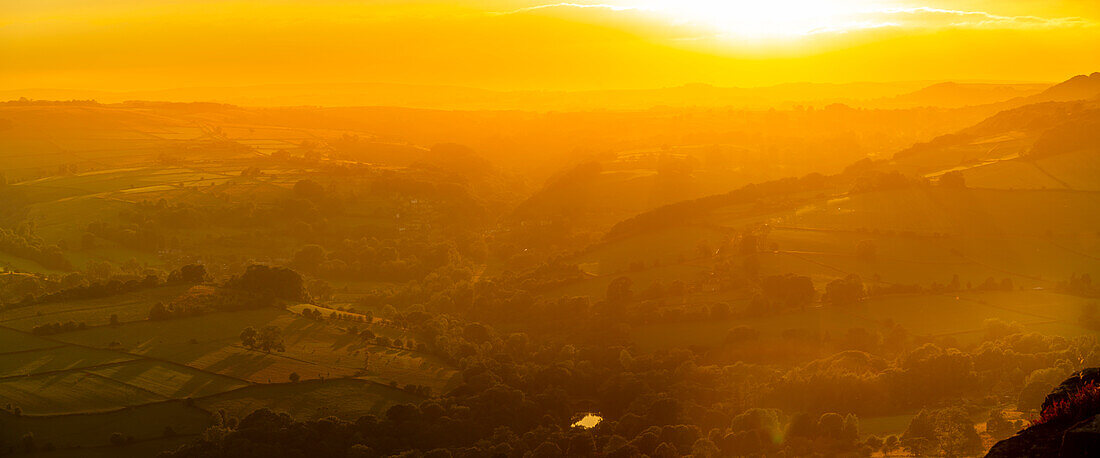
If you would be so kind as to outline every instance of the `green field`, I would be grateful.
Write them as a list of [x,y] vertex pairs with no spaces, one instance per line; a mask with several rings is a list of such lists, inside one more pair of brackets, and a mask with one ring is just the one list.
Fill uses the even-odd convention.
[[176,399],[207,396],[246,386],[248,384],[240,380],[168,363],[145,360],[87,370],[87,372],[146,390],[167,398]]
[[24,414],[54,414],[101,411],[114,409],[123,406],[134,406],[166,399],[161,396],[138,387],[128,385],[99,376],[79,371],[72,371],[57,374],[22,377],[0,381],[0,398],[22,409]]
[[101,445],[100,440],[89,446],[80,446],[68,449],[60,449],[50,452],[39,452],[33,455],[37,458],[143,458],[154,457],[163,451],[176,449],[195,440],[199,435],[189,435],[187,436],[177,436],[170,438],[161,438],[137,441],[133,443],[120,446]]
[[12,329],[0,327],[0,353],[7,353],[39,349],[57,346],[58,344],[49,340],[34,336]]
[[103,298],[45,303],[27,307],[0,310],[0,325],[28,331],[40,324],[71,321],[84,322],[90,326],[109,324],[111,314],[117,314],[120,322],[140,321],[147,319],[150,308],[157,302],[167,302],[188,290],[189,286],[164,286]]
[[1055,335],[1077,336],[1093,332],[1077,324],[1083,305],[1090,301],[1080,297],[1037,291],[989,292],[967,292],[956,295],[897,295],[873,298],[857,305],[840,307],[826,305],[757,318],[644,325],[635,327],[632,332],[634,344],[646,350],[694,345],[713,346],[721,344],[729,329],[741,325],[753,327],[761,332],[761,339],[779,339],[783,330],[804,328],[838,336],[853,328],[875,329],[888,321],[898,324],[911,333],[922,336],[951,336],[961,341],[972,341],[981,338],[985,320],[998,319],[1008,323],[1018,323],[1028,330]]
[[197,407],[188,405],[183,401],[166,401],[96,413],[40,416],[27,415],[17,416],[0,411],[0,422],[3,426],[0,436],[5,444],[18,444],[22,436],[29,432],[34,434],[36,442],[41,445],[49,443],[58,448],[85,447],[109,444],[109,436],[115,432],[124,432],[139,441],[162,438],[166,427],[171,427],[178,435],[194,435],[200,433],[211,424],[211,414]]
[[316,380],[266,385],[256,385],[197,400],[196,404],[212,412],[224,410],[230,415],[242,417],[257,409],[266,407],[274,411],[288,412],[296,418],[316,419],[332,416],[353,420],[365,414],[381,415],[392,405],[402,403],[419,403],[422,398],[394,388],[356,379]]
[[[382,383],[397,382],[402,385],[412,383],[429,386],[437,392],[449,387],[456,372],[435,357],[413,351],[379,347],[349,336],[334,325],[308,320],[280,310],[259,310],[214,314],[175,320],[134,322],[113,328],[97,328],[57,336],[62,340],[89,346],[103,346],[112,341],[120,342],[127,351],[143,356],[166,360],[239,379],[258,383],[285,382],[295,371],[303,380],[352,376],[362,370],[368,353],[370,364],[367,376]],[[261,328],[269,325],[279,327],[284,333],[286,352],[267,353],[241,348],[238,335],[246,327]],[[384,336],[387,328],[378,328]]]
[[135,359],[135,357],[117,352],[79,347],[64,346],[39,350],[13,353],[0,354],[0,367],[3,371],[0,375],[0,380],[29,375],[114,364]]

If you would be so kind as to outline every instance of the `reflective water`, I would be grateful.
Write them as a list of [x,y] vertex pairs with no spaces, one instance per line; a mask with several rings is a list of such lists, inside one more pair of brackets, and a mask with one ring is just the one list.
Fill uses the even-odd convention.
[[603,419],[602,417],[596,414],[592,413],[585,413],[583,417],[579,420],[572,424],[572,427],[581,427],[587,429],[594,427],[600,423]]

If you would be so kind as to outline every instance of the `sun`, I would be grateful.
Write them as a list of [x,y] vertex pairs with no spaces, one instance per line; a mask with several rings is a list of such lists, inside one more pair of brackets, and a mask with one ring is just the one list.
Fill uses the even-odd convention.
[[871,13],[896,5],[897,2],[866,0],[643,0],[639,6],[667,19],[699,27],[703,27],[733,38],[756,39],[797,38],[824,32],[842,32],[883,26],[888,24],[869,20]]

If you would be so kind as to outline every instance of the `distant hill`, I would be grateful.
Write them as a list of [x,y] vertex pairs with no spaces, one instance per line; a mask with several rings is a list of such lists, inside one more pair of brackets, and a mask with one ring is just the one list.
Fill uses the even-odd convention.
[[1095,72],[1088,75],[1078,75],[1068,80],[1053,86],[1047,89],[1041,93],[1028,98],[1027,103],[1033,103],[1051,101],[1067,101],[1093,99],[1100,96],[1100,72]]
[[989,104],[1008,101],[1013,99],[1027,97],[1041,93],[1050,86],[1046,84],[993,84],[945,82],[931,85],[912,92],[892,97],[869,101],[862,105],[866,106],[888,108],[901,108],[925,106],[944,107],[948,108]]
[[[661,206],[618,222],[606,234],[606,239],[616,239],[658,229],[705,221],[715,210],[776,197],[798,202],[792,196],[809,192],[843,192],[869,183],[874,188],[900,188],[936,181],[945,173],[958,172],[967,184],[972,182],[986,189],[1009,190],[1044,190],[1095,191],[1100,173],[1100,98],[1100,73],[1077,76],[1033,96],[1017,99],[1015,103],[1033,100],[1041,101],[1001,111],[972,126],[914,145],[899,152],[891,159],[879,161],[864,159],[848,167],[844,173],[829,176],[811,175],[801,179],[789,178],[745,186],[725,194],[712,195]],[[951,84],[922,90],[925,95],[950,93],[960,89]]]
[[1016,154],[1022,156],[1037,154],[1046,156],[1079,150],[1091,144],[1096,135],[1092,131],[1100,115],[1100,72],[1089,75],[1078,75],[1032,96],[1013,100],[1011,104],[1016,106],[1001,111],[970,127],[917,144],[896,153],[892,164],[910,173],[927,173],[937,168],[954,167],[962,163],[974,164],[979,162],[997,160]]
[[559,90],[539,91],[531,90],[501,91],[464,87],[377,83],[275,84],[239,87],[205,87],[123,92],[34,88],[0,91],[0,100],[12,100],[21,98],[51,100],[96,100],[103,103],[114,103],[132,100],[149,100],[179,102],[207,101],[249,106],[386,106],[456,110],[513,110],[536,111],[619,110],[649,109],[655,107],[730,107],[742,109],[790,108],[800,105],[823,106],[836,103],[873,108],[907,108],[921,106],[957,107],[998,102],[1037,93],[1047,86],[1042,84],[933,83],[926,81],[907,82],[862,82],[838,84],[814,83],[787,83],[764,87],[721,87],[698,83],[666,88],[564,91]]

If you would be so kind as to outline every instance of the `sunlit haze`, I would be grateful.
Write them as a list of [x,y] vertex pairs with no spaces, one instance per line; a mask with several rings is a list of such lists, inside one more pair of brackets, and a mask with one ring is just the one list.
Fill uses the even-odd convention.
[[1100,450],[1100,137],[1100,0],[0,0],[0,456],[43,458],[366,458],[1086,457]]
[[53,0],[0,3],[1,87],[123,90],[289,83],[373,82],[458,85],[495,89],[647,88],[703,83],[727,86],[756,86],[786,82],[919,81],[942,80],[1055,81],[1100,61],[1100,7],[1093,1],[885,0],[775,1],[621,0],[554,2],[492,0],[443,2],[409,1],[247,1],[165,0],[92,2]]

